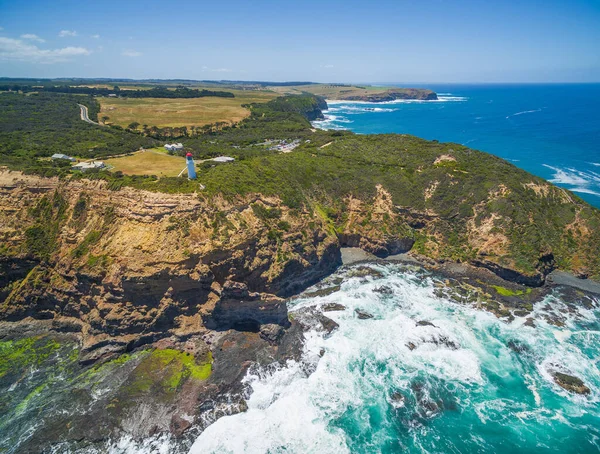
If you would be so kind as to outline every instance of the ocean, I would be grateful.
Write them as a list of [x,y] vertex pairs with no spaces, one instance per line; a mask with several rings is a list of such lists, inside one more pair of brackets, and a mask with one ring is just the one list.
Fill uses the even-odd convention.
[[[511,322],[443,293],[447,281],[423,271],[397,264],[369,264],[375,271],[369,278],[354,277],[346,266],[329,279],[342,283],[338,291],[323,297],[298,296],[287,303],[291,313],[332,303],[344,305],[345,310],[325,313],[340,325],[329,337],[316,328],[308,331],[302,360],[250,371],[244,379],[251,390],[247,412],[219,419],[198,437],[189,454],[224,453],[360,453],[572,453],[600,453],[600,298],[585,306],[573,307],[556,292],[533,306],[533,326],[517,314]],[[407,101],[378,104],[330,101],[325,120],[313,123],[319,128],[349,129],[358,133],[406,133],[430,139],[454,142],[494,154],[575,193],[600,208],[600,85],[448,85],[427,87],[439,92],[439,101]],[[579,377],[590,388],[590,395],[573,394],[558,386],[552,377],[556,371]],[[358,319],[356,309],[372,314],[372,319]],[[563,322],[550,323],[559,314]]]
[[[570,308],[555,294],[533,306],[534,327],[527,325],[525,317],[517,317],[510,322],[439,293],[445,281],[426,272],[395,264],[370,264],[374,271],[371,277],[355,277],[347,267],[330,278],[343,281],[339,290],[327,296],[309,298],[301,295],[288,303],[291,313],[307,307],[321,308],[328,303],[343,304],[345,310],[325,313],[340,325],[329,337],[316,329],[308,332],[302,361],[290,361],[283,366],[251,370],[245,380],[252,390],[247,412],[221,418],[203,432],[192,447],[190,454],[225,453],[317,453],[321,454],[362,453],[587,453],[600,452],[600,300],[586,307]],[[553,382],[551,371],[560,371],[580,377],[592,391],[588,396],[569,393]],[[549,323],[558,313],[564,318],[562,327]],[[371,319],[358,319],[355,309],[374,315]]]
[[381,104],[330,101],[325,120],[313,123],[318,127],[328,129],[348,129],[360,134],[383,133],[406,133],[432,140],[457,143],[499,156],[532,173],[570,190],[594,206],[600,207],[600,91],[600,84],[504,85],[423,85],[439,94],[439,101],[397,101]]

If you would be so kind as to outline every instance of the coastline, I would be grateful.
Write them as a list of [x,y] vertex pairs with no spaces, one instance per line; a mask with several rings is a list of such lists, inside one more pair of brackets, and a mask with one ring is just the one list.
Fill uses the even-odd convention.
[[[409,252],[392,255],[382,259],[359,248],[349,247],[344,247],[340,250],[342,254],[342,267],[371,262],[378,263],[392,262],[416,265],[432,271],[444,273],[450,276],[475,276],[479,279],[483,279],[495,283],[503,283],[507,285],[519,285],[514,282],[503,279],[488,269],[464,263],[454,262],[437,263],[428,258],[415,256]],[[549,288],[560,286],[568,287],[592,294],[600,296],[600,282],[590,279],[582,279],[569,272],[554,269],[547,277],[542,287]],[[532,288],[522,284],[522,288]]]

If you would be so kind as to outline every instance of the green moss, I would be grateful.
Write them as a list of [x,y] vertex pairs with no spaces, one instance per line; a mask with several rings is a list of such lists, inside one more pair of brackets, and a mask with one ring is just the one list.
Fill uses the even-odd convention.
[[25,399],[24,399],[16,406],[15,411],[16,415],[21,414],[27,407],[33,399],[37,396],[48,386],[44,383],[35,388],[32,392],[27,395]]
[[525,289],[527,290],[513,290],[500,286],[493,285],[492,287],[494,288],[499,295],[506,296],[506,297],[515,296],[527,295],[531,293],[532,289],[530,288]]
[[30,367],[37,367],[50,356],[58,350],[61,345],[55,340],[39,336],[24,339],[11,341],[0,341],[0,378],[10,373],[17,374]]
[[89,267],[94,267],[98,266],[102,268],[105,268],[110,262],[110,258],[105,254],[97,256],[90,254],[88,257],[87,262],[86,262]]
[[95,243],[99,240],[101,236],[101,232],[94,230],[87,234],[83,241],[72,251],[72,255],[77,258],[83,257],[85,255],[89,252],[89,247]]
[[150,392],[155,392],[165,396],[170,395],[177,391],[184,382],[190,379],[197,380],[206,380],[212,373],[212,357],[210,351],[200,362],[191,354],[172,349],[156,350],[146,352],[144,357],[131,373],[123,392],[128,398]]

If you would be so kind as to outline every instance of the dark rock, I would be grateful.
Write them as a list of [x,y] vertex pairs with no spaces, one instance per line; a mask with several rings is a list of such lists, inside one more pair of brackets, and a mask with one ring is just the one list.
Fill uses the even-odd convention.
[[393,406],[396,407],[400,407],[404,406],[406,399],[406,397],[401,392],[397,391],[394,391],[390,396],[390,400]]
[[[261,325],[268,324],[276,324],[287,328],[290,324],[288,318],[286,301],[272,295],[264,294],[250,294],[249,299],[238,300],[221,297],[211,312],[207,312],[202,315],[205,326],[210,329],[221,331],[231,329],[242,331],[259,332]],[[244,294],[243,290],[236,286],[235,294]],[[227,291],[225,295],[232,295]]]
[[378,293],[384,295],[390,295],[394,293],[392,288],[386,286],[382,286],[374,289],[373,288],[373,292]]
[[433,339],[433,343],[436,345],[444,345],[449,348],[453,350],[455,350],[459,349],[459,345],[452,341],[446,336],[441,336]]
[[372,268],[365,266],[359,266],[359,267],[352,269],[347,273],[347,277],[351,278],[354,277],[372,277],[377,279],[383,277],[383,273]]
[[568,391],[579,394],[586,395],[590,394],[591,390],[586,386],[582,380],[577,377],[562,373],[556,371],[553,375],[554,381],[560,386]]
[[369,313],[363,311],[359,309],[355,309],[355,311],[359,319],[369,319],[373,318],[373,315]]
[[310,292],[305,292],[303,296],[310,297],[318,297],[327,296],[340,290],[340,285],[333,285],[335,286],[318,289],[314,291]]
[[486,268],[498,276],[505,280],[516,283],[532,287],[539,287],[544,284],[546,275],[552,270],[550,270],[546,273],[538,271],[530,275],[508,268],[502,266],[496,263],[486,260],[475,260],[471,262],[474,266]]
[[325,312],[342,311],[346,309],[347,308],[343,305],[338,303],[328,303],[322,306],[322,311]]
[[414,343],[410,342],[407,344],[406,345],[411,351],[417,348],[417,347]]
[[243,283],[231,281],[226,281],[223,286],[221,293],[221,299],[246,299],[250,297],[250,294],[247,285]]
[[507,346],[513,351],[516,353],[520,353],[527,352],[529,351],[529,347],[527,345],[515,340],[511,340],[507,342]]
[[529,327],[535,328],[536,324],[535,326],[534,319],[530,317],[528,318],[527,318],[524,324],[524,326],[528,326]]
[[260,337],[264,339],[273,344],[275,344],[280,339],[284,332],[284,329],[280,325],[272,324],[265,324],[260,329]]
[[328,335],[329,335],[340,326],[340,325],[333,320],[325,316],[321,315],[318,316],[317,317],[319,322],[320,322],[323,329],[326,333]]
[[514,316],[519,317],[523,317],[529,314],[530,312],[530,311],[522,309],[518,309],[520,310],[515,310],[513,313]]
[[437,327],[434,324],[428,321],[420,320],[422,321],[418,321],[417,324],[419,326],[428,326]]

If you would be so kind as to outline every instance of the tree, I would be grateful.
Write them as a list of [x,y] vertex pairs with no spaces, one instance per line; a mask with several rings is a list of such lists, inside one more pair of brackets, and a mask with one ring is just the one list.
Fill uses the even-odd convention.
[[140,125],[139,123],[134,121],[128,125],[128,129],[134,130],[138,130],[137,129]]
[[103,123],[103,124],[107,124],[106,123],[109,119],[109,117],[105,115],[101,117],[101,119]]

